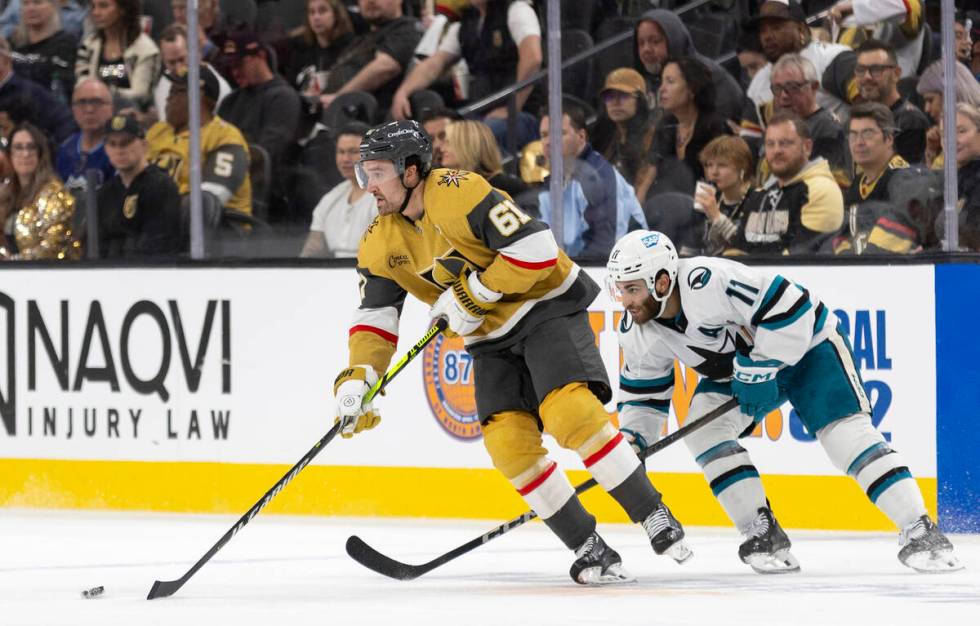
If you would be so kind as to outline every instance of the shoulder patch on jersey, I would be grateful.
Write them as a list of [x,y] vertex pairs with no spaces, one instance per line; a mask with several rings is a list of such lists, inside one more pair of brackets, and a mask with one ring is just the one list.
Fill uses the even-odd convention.
[[460,185],[460,181],[467,181],[469,173],[468,171],[462,170],[450,169],[441,174],[436,185],[449,187],[453,186],[459,189]]
[[703,266],[699,266],[690,271],[687,278],[687,285],[693,290],[701,289],[707,285],[711,277],[712,273],[710,269]]

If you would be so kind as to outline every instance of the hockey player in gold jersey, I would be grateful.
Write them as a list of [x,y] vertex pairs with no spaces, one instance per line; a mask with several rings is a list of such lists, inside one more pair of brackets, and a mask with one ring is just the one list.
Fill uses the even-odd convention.
[[647,477],[631,446],[615,428],[603,406],[612,392],[585,311],[598,292],[597,284],[559,249],[548,226],[524,213],[512,200],[474,172],[431,168],[431,142],[415,121],[387,123],[365,134],[356,171],[359,184],[376,197],[379,214],[361,240],[357,266],[361,300],[349,332],[349,365],[335,380],[336,411],[345,437],[376,426],[381,419],[373,403],[361,403],[365,393],[387,367],[396,347],[400,310],[408,293],[432,306],[431,317],[446,317],[451,332],[461,336],[474,359],[476,400],[486,448],[494,464],[551,529],[577,555],[569,574],[580,584],[604,584],[633,581],[616,553],[595,532],[595,518],[583,508],[567,479],[542,447],[542,429],[562,446],[576,451],[596,479],[621,505],[633,521],[643,525],[657,554],[667,554],[680,563],[691,557],[683,531]]

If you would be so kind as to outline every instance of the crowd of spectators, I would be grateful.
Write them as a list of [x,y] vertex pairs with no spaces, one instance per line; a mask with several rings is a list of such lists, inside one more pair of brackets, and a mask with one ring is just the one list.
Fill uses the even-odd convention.
[[[551,206],[546,80],[497,96],[547,66],[543,36],[549,21],[544,0],[198,0],[198,33],[188,33],[185,0],[0,0],[0,259],[44,259],[176,257],[190,249],[190,91],[200,92],[202,203],[208,240],[236,242],[235,254],[260,256],[263,242],[277,237],[298,242],[289,254],[307,257],[350,257],[377,211],[373,197],[357,186],[353,173],[359,141],[368,128],[389,119],[417,119],[433,140],[433,166],[475,171],[547,223],[559,208]],[[682,254],[904,254],[941,249],[944,235],[942,168],[948,157],[958,167],[960,247],[980,252],[980,14],[963,3],[955,21],[956,146],[942,145],[943,72],[938,7],[921,0],[721,0],[687,6],[676,0],[562,0],[563,58],[617,34],[629,38],[563,72],[562,124],[564,246],[580,261],[603,261],[617,238],[634,228],[658,228],[676,240]],[[199,84],[189,81],[188,38],[200,46]]]

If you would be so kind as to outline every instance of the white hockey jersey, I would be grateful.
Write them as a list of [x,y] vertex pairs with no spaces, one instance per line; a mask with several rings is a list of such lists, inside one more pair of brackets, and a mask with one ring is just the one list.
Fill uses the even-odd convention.
[[828,310],[820,300],[806,289],[777,274],[772,274],[726,259],[710,257],[680,259],[676,288],[680,290],[681,312],[672,320],[657,319],[637,326],[627,312],[617,328],[623,355],[618,406],[621,413],[631,413],[631,409],[652,410],[667,415],[674,386],[674,360],[678,359],[707,379],[722,382],[731,379],[736,351],[749,357],[754,364],[767,367],[782,367],[796,364],[808,350],[825,340],[833,326],[827,323]]

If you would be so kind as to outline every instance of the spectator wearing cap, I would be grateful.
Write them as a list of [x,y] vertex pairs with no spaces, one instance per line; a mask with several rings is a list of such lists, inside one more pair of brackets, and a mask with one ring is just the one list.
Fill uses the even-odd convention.
[[113,176],[115,172],[104,149],[104,140],[106,124],[113,114],[112,97],[108,87],[96,78],[86,78],[77,84],[72,95],[72,112],[80,130],[67,138],[59,147],[55,161],[56,171],[64,182],[67,190],[73,194],[78,202],[84,202],[88,183],[86,173],[92,170],[97,189]]
[[[217,75],[205,65],[200,68],[201,108],[201,137],[202,191],[205,199],[206,221],[213,227],[221,223],[222,208],[251,215],[252,211],[248,145],[242,133],[232,124],[213,113],[215,102],[220,92]],[[168,173],[177,185],[185,205],[190,189],[190,177],[188,113],[188,87],[186,74],[170,75],[172,86],[165,110],[165,118],[151,127],[147,134],[150,161]]]
[[105,128],[105,149],[117,174],[101,188],[98,195],[99,217],[98,227],[99,257],[105,259],[124,258],[129,259],[177,255],[181,246],[180,194],[177,186],[168,174],[148,161],[149,147],[142,128],[134,116],[116,115],[109,120]]
[[[158,115],[165,110],[167,99],[169,95],[171,83],[167,76],[186,72],[187,66],[187,47],[186,30],[181,24],[171,23],[161,33],[159,44],[164,75],[158,82],[154,90],[154,107]],[[232,90],[229,84],[210,63],[202,63],[213,71],[219,82],[219,96],[216,106],[215,113],[223,100]]]
[[898,89],[898,83],[901,71],[894,51],[889,44],[875,39],[867,39],[857,49],[857,63],[855,67],[855,76],[858,82],[860,99],[864,102],[877,102],[889,108],[892,112],[897,130],[894,139],[896,152],[911,164],[922,163],[925,156],[926,134],[930,125],[928,117],[917,107],[901,96]]
[[300,257],[323,257],[353,258],[357,256],[360,241],[368,227],[378,214],[375,197],[356,183],[354,166],[360,156],[359,147],[363,136],[370,127],[356,122],[340,129],[336,144],[336,165],[344,180],[322,197],[314,210],[309,234],[301,253]]
[[[926,26],[924,3],[920,0],[843,0],[834,5],[828,14],[839,26],[838,41],[844,43],[849,39],[849,31],[859,31],[863,36],[885,42],[894,50],[901,77],[913,77],[919,75],[933,58],[932,51],[931,30]],[[970,55],[969,28],[962,28],[962,45],[959,39],[956,46],[958,56],[961,45],[965,55]]]
[[[531,3],[526,0],[503,2],[491,0],[475,0],[463,12],[460,21],[450,25],[436,52],[414,67],[398,88],[391,107],[391,114],[394,119],[406,119],[416,114],[411,109],[409,98],[415,91],[426,88],[462,59],[466,62],[470,75],[468,99],[478,100],[525,78],[538,71],[542,63],[541,34],[540,25]],[[544,102],[533,84],[517,93],[518,123],[518,147],[537,137],[537,121],[534,114]],[[485,114],[484,122],[491,126],[499,145],[505,145],[507,109],[505,104],[497,103],[496,107]]]
[[649,107],[645,81],[636,70],[629,68],[618,68],[609,73],[600,94],[602,106],[598,120],[591,134],[594,149],[610,162],[639,193],[644,193],[653,181],[654,169],[646,160],[655,132],[655,116]]
[[159,75],[160,63],[159,49],[152,39],[142,31],[140,17],[140,0],[107,0],[94,3],[89,16],[95,29],[82,42],[78,50],[75,71],[77,81],[90,76],[98,78],[110,86],[114,93],[130,101],[144,111],[152,102],[152,89]]
[[744,94],[737,81],[718,63],[700,54],[696,49],[688,29],[674,12],[664,9],[654,9],[643,14],[637,24],[634,35],[634,68],[643,75],[647,83],[647,89],[654,97],[654,103],[660,104],[656,99],[662,80],[662,71],[668,59],[685,56],[695,58],[709,69],[717,101],[716,110],[724,119],[738,120],[742,111]]
[[402,15],[402,0],[358,0],[360,15],[369,24],[370,30],[357,38],[343,51],[331,70],[324,93],[320,97],[321,105],[326,109],[338,95],[350,92],[364,91],[372,93],[378,102],[381,111],[387,111],[391,108],[394,95],[414,57],[414,52],[422,37],[422,28],[419,20]]
[[11,118],[11,123],[29,122],[38,127],[56,142],[61,142],[77,130],[71,113],[66,104],[60,101],[47,89],[32,81],[18,75],[13,68],[10,45],[6,39],[0,37],[0,110],[6,111]]
[[232,76],[239,87],[225,98],[218,110],[218,115],[238,128],[249,142],[259,145],[267,151],[273,163],[280,163],[289,148],[297,138],[301,109],[301,102],[298,93],[282,78],[274,74],[270,66],[268,52],[254,32],[244,31],[235,34],[224,42],[223,52],[230,65]]
[[746,29],[757,30],[762,51],[770,64],[758,71],[749,86],[741,123],[741,134],[753,147],[760,144],[765,124],[765,116],[762,110],[773,98],[771,87],[772,65],[784,55],[796,53],[810,61],[813,65],[822,86],[816,95],[819,105],[840,117],[846,114],[847,103],[854,97],[856,90],[853,73],[855,55],[848,46],[817,41],[813,38],[798,0],[766,0],[760,4],[759,13],[746,24]]
[[[811,157],[822,157],[826,159],[836,179],[842,188],[847,188],[851,181],[851,166],[846,146],[845,130],[836,116],[819,105],[816,98],[819,88],[819,81],[814,66],[810,61],[798,54],[788,54],[781,57],[775,64],[772,71],[772,89],[774,96],[772,107],[767,106],[763,108],[771,117],[771,110],[792,112],[805,121],[813,144]],[[769,173],[764,168],[759,180],[765,180]],[[766,163],[763,159],[761,165]]]

